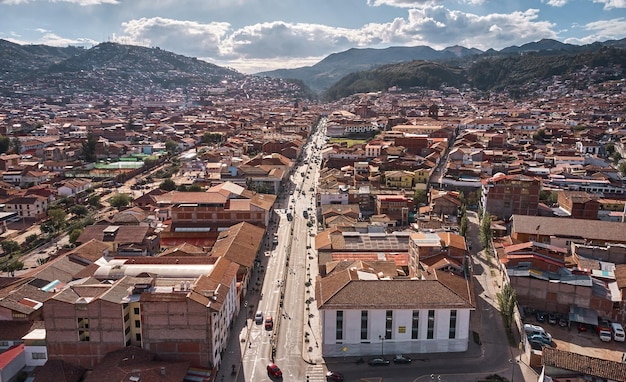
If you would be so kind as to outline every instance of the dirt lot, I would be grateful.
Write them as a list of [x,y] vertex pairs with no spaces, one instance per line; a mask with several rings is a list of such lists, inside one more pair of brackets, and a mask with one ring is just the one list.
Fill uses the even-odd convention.
[[545,323],[530,322],[541,325],[545,330],[551,334],[557,349],[585,355],[592,357],[610,360],[620,362],[622,361],[622,356],[626,351],[626,343],[613,341],[607,342],[602,342],[595,331],[579,332],[574,324],[570,329],[564,327],[560,327],[556,325],[551,325]]

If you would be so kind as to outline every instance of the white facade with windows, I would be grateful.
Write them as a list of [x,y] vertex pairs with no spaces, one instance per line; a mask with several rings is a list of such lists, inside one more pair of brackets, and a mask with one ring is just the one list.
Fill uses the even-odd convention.
[[324,310],[319,311],[322,324],[322,349],[324,356],[340,356],[387,355],[410,353],[462,352],[468,350],[469,336],[470,309],[406,309],[384,310],[380,309],[360,310]]

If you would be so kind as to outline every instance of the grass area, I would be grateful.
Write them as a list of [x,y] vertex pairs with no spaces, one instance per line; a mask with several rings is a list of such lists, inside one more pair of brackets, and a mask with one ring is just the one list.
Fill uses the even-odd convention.
[[365,139],[361,139],[341,138],[331,138],[328,143],[338,143],[347,142],[347,147],[351,147],[356,144],[364,144],[368,142],[369,141]]

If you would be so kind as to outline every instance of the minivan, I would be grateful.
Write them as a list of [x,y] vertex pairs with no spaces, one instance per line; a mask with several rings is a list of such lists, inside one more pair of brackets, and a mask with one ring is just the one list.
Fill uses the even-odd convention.
[[551,341],[552,340],[552,336],[547,332],[546,332],[544,328],[538,325],[526,324],[524,324],[524,330],[528,338],[529,337],[536,334],[537,334],[541,335]]
[[621,324],[617,323],[611,323],[610,326],[612,334],[613,340],[620,342],[624,342],[625,340],[625,333],[623,328]]

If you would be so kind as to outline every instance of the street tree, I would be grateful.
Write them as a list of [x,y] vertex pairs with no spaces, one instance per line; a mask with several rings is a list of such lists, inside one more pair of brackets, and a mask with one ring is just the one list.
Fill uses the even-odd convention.
[[501,291],[496,294],[498,305],[499,310],[502,316],[505,328],[506,328],[507,332],[511,332],[511,328],[514,316],[515,307],[517,302],[516,299],[516,294],[514,290],[508,282],[502,287]]
[[19,243],[13,240],[7,240],[5,241],[4,241],[0,244],[3,250],[7,255],[11,255],[20,251],[20,247]]
[[489,213],[484,213],[481,222],[479,232],[479,236],[480,242],[483,248],[490,248],[489,244],[492,238],[491,223],[491,217]]
[[81,229],[74,229],[69,235],[69,241],[71,244],[75,244],[77,240],[83,232],[85,230]]
[[65,226],[66,222],[67,214],[63,209],[59,208],[50,208],[47,213],[51,223],[52,228],[56,231],[62,230]]
[[165,144],[165,148],[168,154],[171,155],[175,155],[178,150],[178,143],[175,141],[171,139],[168,139]]
[[70,208],[70,212],[75,215],[79,217],[83,217],[87,215],[89,212],[88,208],[86,206],[82,205],[75,205]]
[[109,202],[111,206],[120,209],[118,208],[124,207],[129,205],[132,199],[131,199],[130,195],[121,193],[113,196],[109,199]]
[[469,228],[469,219],[466,214],[463,214],[461,218],[460,229],[459,234],[465,238]]
[[97,160],[96,153],[96,148],[98,140],[98,136],[92,133],[88,133],[86,139],[82,143],[82,152],[86,162],[91,163],[95,162]]
[[159,188],[165,191],[172,191],[176,189],[177,187],[176,183],[171,179],[165,179],[159,186]]
[[11,141],[9,137],[5,136],[0,136],[0,153],[5,153],[8,151],[9,151],[11,145]]

